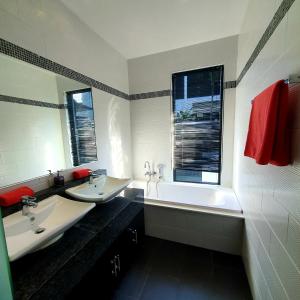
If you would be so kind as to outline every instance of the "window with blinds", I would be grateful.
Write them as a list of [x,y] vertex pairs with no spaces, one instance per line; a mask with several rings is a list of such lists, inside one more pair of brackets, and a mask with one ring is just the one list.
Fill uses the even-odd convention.
[[222,130],[223,77],[223,66],[216,66],[197,70],[176,73],[172,75],[173,111],[174,126],[173,171],[174,181],[199,183],[220,184],[221,160]]
[[73,166],[78,166],[82,164],[91,162],[97,160],[97,151],[95,131],[94,113],[93,108],[93,103],[91,89],[84,89],[80,90],[67,92],[67,106],[69,118],[69,125],[71,140],[71,146],[73,162]]

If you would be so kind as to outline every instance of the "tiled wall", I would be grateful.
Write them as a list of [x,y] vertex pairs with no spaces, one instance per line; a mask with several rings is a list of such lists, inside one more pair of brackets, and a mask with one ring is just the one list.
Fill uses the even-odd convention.
[[[171,74],[176,72],[216,65],[224,65],[224,79],[227,83],[224,95],[223,160],[223,165],[221,177],[222,185],[227,186],[232,186],[232,168],[233,134],[235,96],[234,82],[236,75],[237,36],[227,38],[156,54],[134,59],[128,60],[131,99],[139,99],[140,93],[146,93],[142,98],[148,98],[150,99],[134,100],[131,101],[131,108],[133,163],[133,177],[139,179],[144,179],[144,163],[147,159],[152,162],[154,166],[160,163],[164,164],[165,170],[165,180],[172,181],[172,164],[171,166],[172,148],[171,99],[168,91],[171,87]],[[164,91],[160,93],[148,93],[151,91]]]
[[[276,80],[288,78],[290,74],[300,73],[300,0],[295,0],[291,7],[282,20],[236,89],[235,142],[234,169],[234,188],[241,203],[246,219],[243,255],[253,293],[255,299],[299,299],[300,294],[300,166],[299,142],[300,138],[299,121],[295,122],[292,129],[293,143],[293,163],[286,167],[264,166],[257,165],[252,159],[243,156],[243,152],[247,131],[252,98]],[[237,76],[243,68],[281,3],[279,0],[249,1],[249,6],[241,34],[239,38]],[[294,108],[295,116],[300,114],[300,105]],[[294,1],[282,1],[286,4]]]

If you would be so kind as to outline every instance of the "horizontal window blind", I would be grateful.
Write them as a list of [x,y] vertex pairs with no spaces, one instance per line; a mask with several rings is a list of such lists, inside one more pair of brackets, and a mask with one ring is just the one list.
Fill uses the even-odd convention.
[[220,184],[221,161],[222,115],[223,89],[223,66],[217,66],[202,69],[184,72],[176,73],[172,75],[173,106],[174,132],[174,145],[173,162],[174,180],[190,182]]
[[91,162],[97,160],[97,151],[95,131],[95,127],[93,106],[93,102],[92,98],[91,89],[85,89],[83,90],[67,92],[67,105],[69,117],[69,124],[71,139],[71,143],[73,163],[74,166],[78,166],[82,164]]

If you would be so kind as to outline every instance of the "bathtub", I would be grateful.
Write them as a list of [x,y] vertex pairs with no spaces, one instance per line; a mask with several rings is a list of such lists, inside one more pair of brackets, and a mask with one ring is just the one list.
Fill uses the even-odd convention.
[[148,191],[146,181],[133,181],[128,187],[144,189],[145,201],[144,213],[145,217],[145,231],[146,235],[181,243],[237,255],[241,255],[244,220],[241,207],[235,194],[232,189],[224,188],[219,186],[173,182],[175,183],[162,182],[158,183],[150,182]]
[[147,189],[147,183],[144,181],[133,181],[128,187],[144,189],[145,203],[146,204],[158,205],[189,209],[194,210],[201,210],[210,212],[238,215],[242,214],[242,209],[233,190],[232,189],[211,185],[202,185],[190,183],[168,182],[150,182],[148,186],[148,192]]

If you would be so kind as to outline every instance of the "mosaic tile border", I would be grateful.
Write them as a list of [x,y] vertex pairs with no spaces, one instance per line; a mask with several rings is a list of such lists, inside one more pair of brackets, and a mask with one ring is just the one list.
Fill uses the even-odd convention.
[[[129,95],[129,100],[137,100],[155,98],[162,97],[171,95],[171,90],[169,89],[167,90],[163,90],[151,92],[141,93],[137,94],[133,94]],[[224,89],[236,88],[236,81],[228,81],[223,83],[225,84],[223,85]]]
[[236,88],[237,84],[237,82],[235,81],[226,81],[228,82],[224,82],[223,87],[225,89],[227,89]]
[[151,92],[141,93],[137,94],[133,94],[129,95],[129,99],[132,100],[137,100],[144,99],[155,98],[159,97],[170,96],[171,94],[171,90],[169,89],[167,90],[163,90]]
[[237,79],[237,85],[239,84],[254,62],[276,29],[294,2],[296,0],[283,0],[280,5],[262,36],[258,43],[247,62]]
[[0,100],[1,102],[5,102],[21,104],[34,106],[50,108],[55,109],[65,109],[68,107],[64,104],[58,104],[46,102],[35,100],[26,99],[22,98],[4,95],[0,95]]
[[[166,96],[170,96],[172,90],[163,90],[129,95],[94,79],[57,63],[32,52],[5,40],[0,38],[0,52],[2,53],[29,63],[42,68],[80,82],[98,89],[100,90],[127,100],[134,100],[156,98]],[[280,5],[258,43],[237,79],[236,81],[230,81],[224,82],[224,89],[233,88],[237,87],[256,59],[290,8],[295,1],[296,0],[283,0]],[[22,99],[28,101],[36,101],[34,100]],[[18,104],[22,102],[14,102]],[[28,102],[22,104],[30,104]],[[41,104],[36,106],[42,106]]]
[[129,95],[125,93],[107,85],[92,78],[82,74],[62,65],[48,59],[32,52],[14,44],[5,40],[0,38],[0,52],[23,61],[34,65],[44,69],[66,77],[80,82],[121,98],[129,100]]

